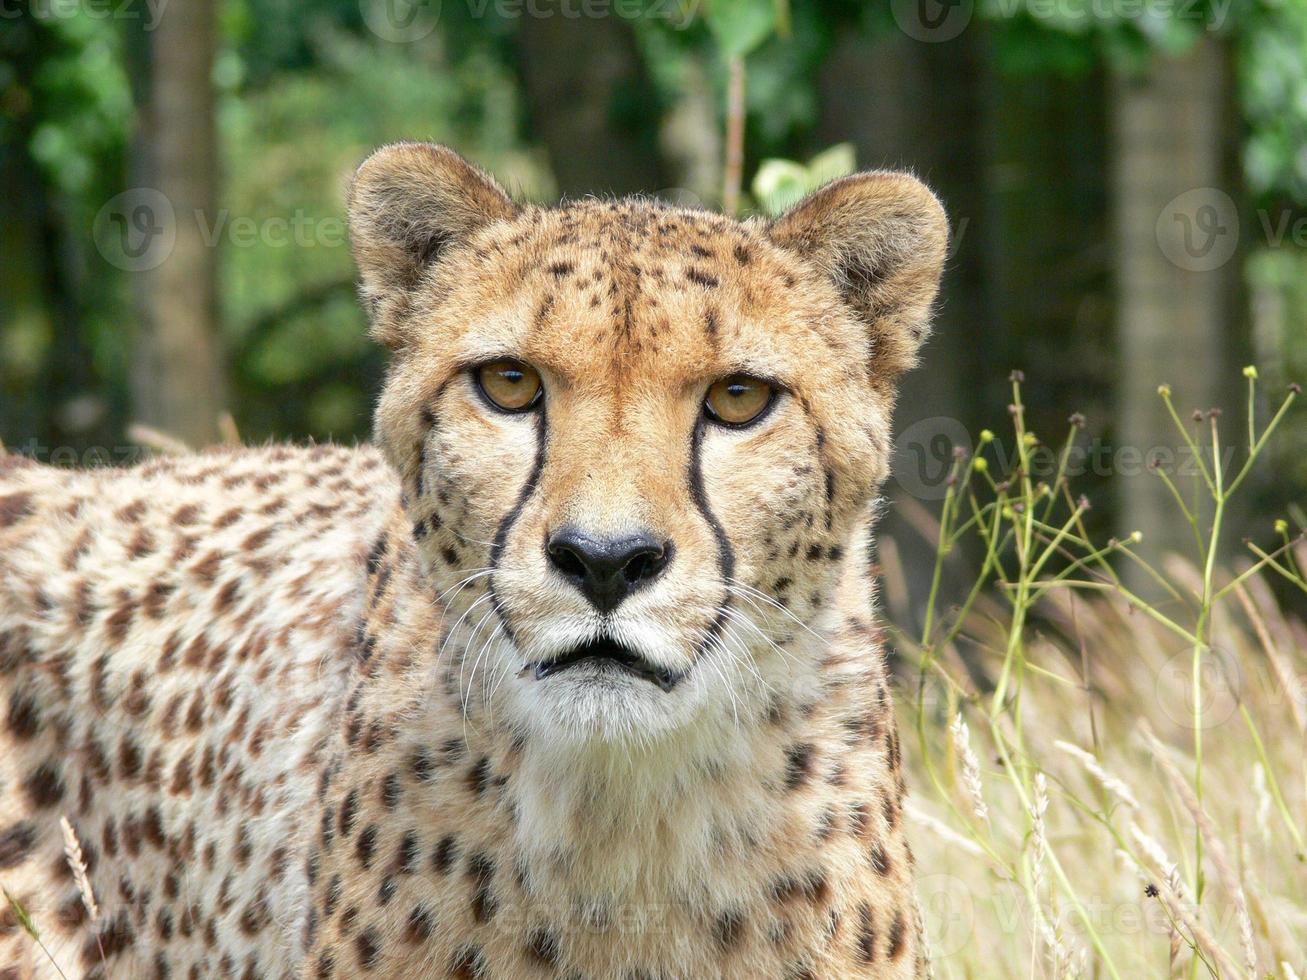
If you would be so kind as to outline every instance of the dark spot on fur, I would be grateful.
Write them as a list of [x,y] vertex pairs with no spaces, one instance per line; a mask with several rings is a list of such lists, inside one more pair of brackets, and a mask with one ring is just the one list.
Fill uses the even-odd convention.
[[7,722],[7,727],[14,738],[19,741],[29,740],[36,735],[40,727],[41,715],[37,701],[28,691],[17,689],[10,694]]
[[62,776],[61,766],[52,761],[47,761],[31,772],[22,785],[32,808],[41,809],[53,807],[63,799],[66,789]]
[[37,838],[37,827],[29,821],[22,821],[0,831],[0,869],[11,868],[23,862],[29,856]]
[[465,946],[455,952],[450,965],[451,976],[457,980],[482,980],[485,967],[482,952],[477,946]]
[[813,748],[809,743],[801,743],[790,747],[786,754],[785,773],[785,785],[788,790],[794,790],[802,786],[811,775]]
[[547,967],[557,967],[560,950],[559,939],[555,934],[544,928],[538,928],[533,930],[528,938],[527,947],[527,955],[539,965]]
[[341,875],[337,874],[330,879],[324,899],[323,912],[324,917],[328,918],[333,915],[338,905],[341,896],[342,886]]
[[422,906],[416,906],[410,913],[405,930],[405,940],[412,944],[424,942],[429,938],[434,930],[434,919],[430,910]]
[[479,923],[484,923],[494,916],[498,904],[491,891],[496,866],[486,854],[478,853],[469,857],[467,874],[475,887],[472,906],[474,920]]
[[375,851],[379,828],[374,824],[369,824],[361,832],[356,845],[356,853],[361,866],[365,869],[370,867]]
[[425,747],[415,749],[410,759],[410,768],[415,779],[421,782],[427,782],[434,778],[436,765],[429,752]]
[[470,791],[476,796],[482,795],[488,782],[490,767],[489,757],[481,757],[469,772],[467,778],[467,785]]
[[449,873],[457,856],[457,841],[455,835],[449,834],[440,840],[433,854],[433,869],[442,876]]
[[355,942],[358,961],[360,968],[368,970],[372,969],[375,965],[379,956],[380,946],[380,936],[376,929],[370,928],[360,933],[356,938]]
[[416,872],[420,851],[420,841],[416,831],[412,830],[405,833],[397,849],[394,865],[395,870],[402,874],[412,874]]
[[390,810],[394,810],[398,805],[402,790],[399,774],[393,771],[383,780],[381,792],[381,799],[383,806]]
[[858,950],[861,961],[869,964],[875,961],[875,935],[873,917],[873,911],[869,903],[863,902],[860,907],[859,913]]
[[745,920],[744,914],[738,910],[727,910],[719,915],[714,922],[713,927],[714,939],[723,950],[730,950],[739,944],[743,935]]
[[21,492],[0,496],[0,528],[8,527],[29,516],[34,512],[34,508],[31,493]]
[[358,795],[357,790],[351,789],[342,802],[339,819],[339,829],[342,836],[348,837],[352,830],[358,807]]
[[890,930],[887,954],[891,960],[897,960],[902,954],[905,948],[906,928],[903,914],[900,910],[896,915]]
[[892,866],[891,860],[883,845],[878,842],[871,846],[869,854],[871,864],[877,873],[883,876],[889,876]]

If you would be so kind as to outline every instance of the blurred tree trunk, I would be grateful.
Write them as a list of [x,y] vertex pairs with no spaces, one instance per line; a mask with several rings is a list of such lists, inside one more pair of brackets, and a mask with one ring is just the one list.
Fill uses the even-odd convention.
[[[982,326],[984,300],[978,243],[972,223],[981,210],[983,184],[979,97],[980,48],[975,31],[943,43],[922,43],[897,32],[871,37],[850,34],[839,41],[821,68],[819,144],[855,143],[858,168],[907,168],[918,174],[941,195],[949,215],[952,240],[933,336],[922,353],[923,367],[906,375],[896,419],[894,474],[887,489],[892,501],[910,496],[932,508],[944,495],[953,446],[964,441],[978,391],[975,360]],[[896,541],[909,596],[925,599],[934,553],[918,531],[899,516],[900,507],[891,507],[880,531],[881,542]]]
[[149,40],[150,82],[137,152],[138,185],[158,189],[170,205],[172,214],[151,215],[163,227],[170,222],[175,229],[175,243],[158,264],[137,274],[138,325],[132,370],[133,418],[197,446],[209,444],[218,437],[218,417],[226,404],[216,288],[217,242],[217,158],[212,71],[215,43],[214,0],[189,0],[167,6]]
[[1170,384],[1181,418],[1189,426],[1191,411],[1220,405],[1227,386],[1230,340],[1238,323],[1238,214],[1233,201],[1221,188],[1231,187],[1224,134],[1238,131],[1228,126],[1230,67],[1224,44],[1206,36],[1181,58],[1156,57],[1143,76],[1114,76],[1110,93],[1114,233],[1118,307],[1117,325],[1119,385],[1117,481],[1121,532],[1143,531],[1143,552],[1152,559],[1171,551],[1194,554],[1193,535],[1161,479],[1146,470],[1146,461],[1157,453],[1176,461],[1166,467],[1186,495],[1193,485],[1191,462],[1157,391],[1159,384]]
[[655,192],[667,184],[658,159],[658,95],[644,73],[631,26],[619,16],[577,17],[555,8],[546,15],[523,18],[518,36],[519,60],[533,135],[545,144],[561,194]]

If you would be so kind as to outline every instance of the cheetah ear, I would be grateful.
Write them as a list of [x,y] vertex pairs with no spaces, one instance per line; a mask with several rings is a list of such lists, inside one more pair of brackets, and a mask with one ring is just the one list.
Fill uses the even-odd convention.
[[927,187],[909,174],[879,171],[856,174],[830,183],[805,198],[769,226],[773,241],[808,258],[832,278],[851,307],[868,323],[875,370],[894,376],[916,364],[918,350],[928,334],[931,309],[937,291],[947,248],[948,230],[943,206]]
[[348,211],[352,247],[361,275],[361,294],[372,320],[372,335],[392,350],[405,345],[400,324],[408,293],[419,283],[425,271],[448,251],[485,225],[514,216],[517,208],[505,191],[489,176],[448,148],[430,143],[404,142],[386,145],[372,153],[357,169],[349,190]]

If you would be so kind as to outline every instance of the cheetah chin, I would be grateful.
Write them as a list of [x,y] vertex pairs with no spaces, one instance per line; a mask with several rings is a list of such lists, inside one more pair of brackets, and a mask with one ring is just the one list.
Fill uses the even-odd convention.
[[[827,184],[775,220],[730,218],[644,199],[583,199],[548,207],[515,202],[489,177],[444,147],[407,142],[379,149],[356,172],[349,195],[350,231],[372,335],[391,352],[371,446],[219,448],[118,469],[62,471],[0,453],[0,884],[18,905],[0,908],[0,980],[61,977],[688,980],[903,978],[928,974],[903,813],[904,780],[869,554],[876,494],[887,473],[895,386],[924,341],[946,249],[946,220],[934,195],[908,174],[861,173]],[[91,894],[70,874],[60,817],[80,846]],[[44,950],[20,926],[15,906],[31,914]]]

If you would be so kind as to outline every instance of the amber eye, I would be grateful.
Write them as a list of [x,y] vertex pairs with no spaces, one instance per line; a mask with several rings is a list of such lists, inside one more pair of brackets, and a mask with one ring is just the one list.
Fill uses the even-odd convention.
[[774,392],[772,385],[765,381],[743,374],[735,374],[717,381],[709,388],[705,401],[705,411],[713,420],[729,426],[742,426],[756,419],[770,405]]
[[510,359],[502,359],[487,363],[475,369],[475,376],[478,384],[487,399],[497,407],[505,411],[518,412],[531,408],[539,401],[543,388],[538,372],[529,365]]

